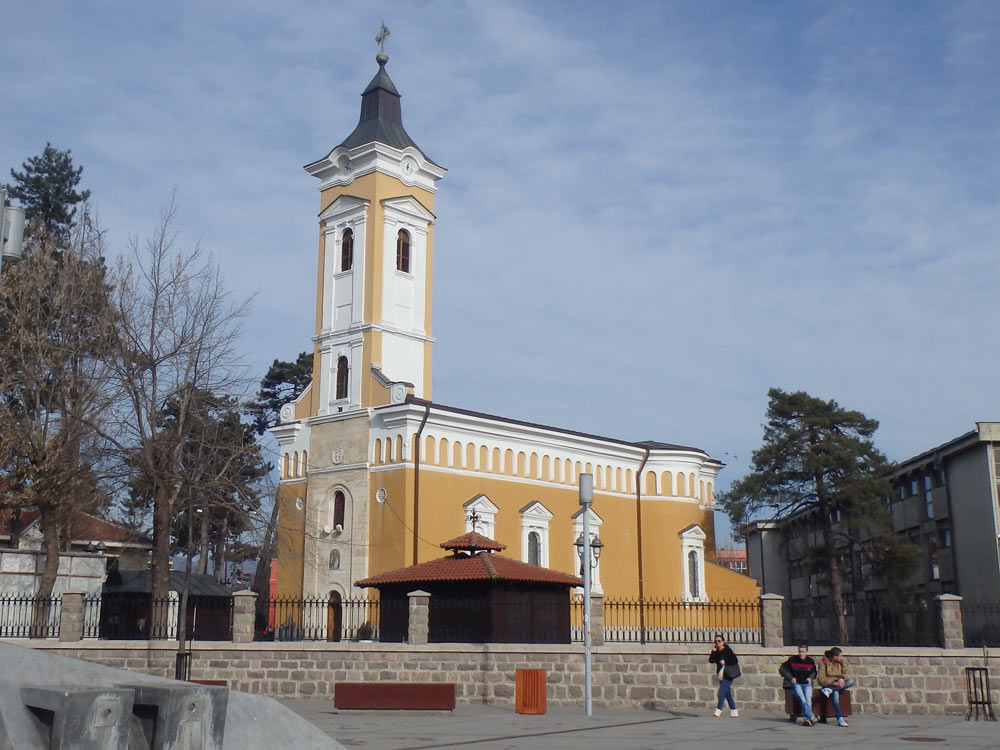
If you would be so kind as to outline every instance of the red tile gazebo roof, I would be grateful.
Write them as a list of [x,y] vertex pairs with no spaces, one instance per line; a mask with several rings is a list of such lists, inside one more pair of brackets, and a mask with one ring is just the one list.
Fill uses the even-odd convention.
[[358,581],[355,585],[362,588],[396,584],[419,584],[423,582],[454,582],[484,580],[508,581],[523,583],[542,583],[562,585],[569,587],[583,586],[582,580],[574,576],[486,552],[480,552],[470,555],[463,553],[380,574]]
[[479,551],[503,551],[507,546],[474,531],[471,531],[449,541],[440,544],[440,547],[447,550],[461,550],[474,552]]

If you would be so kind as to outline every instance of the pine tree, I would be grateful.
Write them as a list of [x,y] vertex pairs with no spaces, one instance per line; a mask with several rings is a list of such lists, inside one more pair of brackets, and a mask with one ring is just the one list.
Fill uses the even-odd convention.
[[313,353],[300,352],[295,362],[288,362],[275,360],[262,380],[256,401],[246,403],[245,407],[254,420],[254,427],[258,435],[263,435],[269,428],[278,424],[278,415],[283,405],[297,398],[311,381],[313,369]]
[[774,387],[768,392],[769,402],[762,446],[752,454],[752,472],[736,482],[721,501],[735,524],[767,511],[772,518],[781,518],[804,512],[815,512],[821,530],[832,606],[841,643],[848,643],[843,573],[837,544],[854,526],[883,532],[872,536],[866,553],[872,561],[885,562],[895,546],[884,501],[891,491],[889,476],[891,465],[871,441],[879,423],[859,412],[842,409],[834,400],[825,401],[803,392],[788,393]]
[[76,212],[75,205],[86,200],[91,195],[89,190],[78,192],[76,188],[81,179],[83,167],[74,167],[70,150],[62,151],[47,143],[43,155],[31,157],[22,164],[23,173],[10,169],[15,182],[5,186],[9,196],[20,201],[24,208],[27,221],[39,221],[60,246],[65,243]]

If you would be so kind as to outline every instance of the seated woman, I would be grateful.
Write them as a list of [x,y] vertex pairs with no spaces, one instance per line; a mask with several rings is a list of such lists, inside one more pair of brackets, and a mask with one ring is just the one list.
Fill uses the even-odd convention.
[[799,722],[806,726],[813,726],[820,720],[813,713],[811,707],[812,699],[813,681],[817,675],[817,668],[815,662],[808,655],[808,646],[802,643],[798,648],[798,654],[789,658],[779,668],[779,673],[789,683],[785,686],[792,689],[802,708],[802,716]]
[[823,694],[831,698],[837,718],[838,725],[845,727],[849,724],[842,714],[839,701],[839,692],[851,688],[855,683],[854,679],[846,677],[844,658],[840,647],[833,647],[825,652],[824,656],[819,666],[817,680]]

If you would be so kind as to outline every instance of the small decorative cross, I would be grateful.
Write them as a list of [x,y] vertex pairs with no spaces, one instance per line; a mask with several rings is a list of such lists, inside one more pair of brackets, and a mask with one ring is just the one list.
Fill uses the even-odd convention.
[[472,531],[478,533],[477,527],[482,517],[475,511],[470,511],[468,518],[472,527]]
[[379,43],[380,48],[380,52],[384,52],[384,46],[385,38],[390,35],[390,31],[385,25],[383,20],[379,33],[375,36],[375,41]]

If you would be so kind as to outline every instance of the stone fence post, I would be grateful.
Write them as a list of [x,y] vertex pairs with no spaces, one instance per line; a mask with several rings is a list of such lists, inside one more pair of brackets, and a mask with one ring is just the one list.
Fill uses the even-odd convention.
[[605,642],[604,617],[603,606],[603,594],[591,592],[591,618],[590,622],[591,642],[592,646],[603,646]]
[[946,649],[959,649],[965,647],[963,624],[961,608],[962,597],[946,593],[937,596],[938,608],[938,626],[941,646]]
[[66,592],[61,595],[61,602],[59,632],[59,640],[67,642],[82,640],[84,627],[84,592]]
[[245,590],[233,593],[233,616],[232,639],[234,643],[250,643],[254,640],[257,592]]
[[765,593],[760,596],[760,609],[762,646],[767,647],[784,647],[783,619],[783,595]]
[[418,590],[408,593],[408,633],[407,642],[412,645],[424,645],[428,644],[429,628],[429,607],[430,595],[427,591]]

